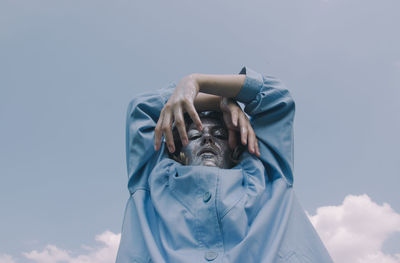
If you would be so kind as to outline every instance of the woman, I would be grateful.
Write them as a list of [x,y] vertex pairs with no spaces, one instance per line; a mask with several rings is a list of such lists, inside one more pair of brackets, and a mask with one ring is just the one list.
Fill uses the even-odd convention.
[[[182,79],[177,86],[156,93],[141,96],[133,100],[129,106],[127,122],[127,159],[129,180],[128,187],[131,194],[126,208],[117,262],[322,262],[332,262],[327,252],[293,193],[293,133],[294,103],[289,93],[276,79],[262,75],[244,67],[238,75],[212,75],[194,74]],[[210,110],[222,112],[222,120],[201,115],[197,113]],[[247,118],[235,101],[245,103],[245,111],[252,120]],[[238,156],[240,144],[246,145],[247,150]],[[185,123],[184,112],[189,115],[193,123]],[[181,139],[174,138],[174,129]],[[164,134],[165,144],[161,139]]]

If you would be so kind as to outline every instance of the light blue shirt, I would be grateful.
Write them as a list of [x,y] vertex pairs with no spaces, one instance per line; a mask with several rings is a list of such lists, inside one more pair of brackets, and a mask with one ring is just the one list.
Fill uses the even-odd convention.
[[153,150],[154,130],[161,111],[173,91],[174,85],[166,89],[136,97],[129,105],[127,116],[126,139],[127,164],[129,180],[128,188],[131,195],[127,203],[117,258],[117,263],[208,262],[268,263],[291,262],[314,262],[319,263],[332,262],[328,253],[296,198],[292,187],[293,181],[293,124],[295,105],[289,93],[277,79],[260,74],[244,67],[239,74],[246,74],[244,85],[235,100],[245,103],[245,111],[251,118],[251,122],[260,144],[260,159],[246,152],[242,154],[240,163],[232,169],[225,169],[203,166],[184,166],[169,158],[163,143],[161,150],[157,152]]

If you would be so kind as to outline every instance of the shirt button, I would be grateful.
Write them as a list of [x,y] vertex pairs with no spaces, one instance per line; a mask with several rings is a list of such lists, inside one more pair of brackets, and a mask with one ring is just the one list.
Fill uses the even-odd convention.
[[210,192],[205,192],[203,196],[203,202],[207,203],[211,198],[211,196],[212,196]]
[[218,254],[217,252],[213,251],[207,251],[204,256],[207,261],[212,261],[217,258]]

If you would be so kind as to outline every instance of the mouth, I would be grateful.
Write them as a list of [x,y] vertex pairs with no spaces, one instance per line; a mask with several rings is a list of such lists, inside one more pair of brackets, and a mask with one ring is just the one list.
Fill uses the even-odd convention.
[[201,149],[199,153],[198,152],[198,156],[202,156],[207,158],[208,157],[213,157],[217,155],[216,149],[215,151],[214,149],[210,147],[206,147],[202,149]]

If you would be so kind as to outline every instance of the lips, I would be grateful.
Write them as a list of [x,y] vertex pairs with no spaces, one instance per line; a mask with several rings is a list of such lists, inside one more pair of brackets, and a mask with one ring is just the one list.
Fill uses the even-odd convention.
[[203,155],[201,154],[207,153],[215,155],[217,155],[217,151],[214,149],[210,147],[205,147],[199,151],[198,156]]

